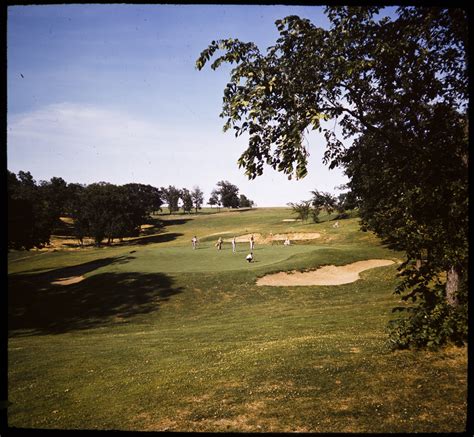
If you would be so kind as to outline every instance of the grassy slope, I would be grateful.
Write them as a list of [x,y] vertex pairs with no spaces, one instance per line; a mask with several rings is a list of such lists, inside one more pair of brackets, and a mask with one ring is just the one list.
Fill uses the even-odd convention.
[[[327,222],[311,224],[281,222],[292,214],[283,208],[191,216],[161,216],[168,223],[163,234],[173,236],[158,243],[38,254],[13,255],[9,267],[9,377],[9,426],[44,428],[207,431],[414,432],[462,431],[465,425],[466,401],[466,349],[449,348],[437,353],[404,351],[390,354],[385,348],[385,327],[392,307],[399,303],[392,293],[396,280],[396,265],[362,272],[362,280],[341,286],[299,287],[255,287],[255,278],[270,271],[308,268],[329,263],[342,264],[368,258],[395,258],[400,255],[381,247],[372,234],[359,232],[356,219],[341,221],[337,231]],[[254,233],[301,232],[321,232],[322,239],[289,247],[256,245],[256,264],[245,264],[246,244],[239,245],[239,253],[232,254],[228,243],[220,253],[212,245],[219,232]],[[53,280],[83,274],[84,281],[66,287],[50,285]],[[197,251],[190,249],[190,239],[195,233],[203,241]]]

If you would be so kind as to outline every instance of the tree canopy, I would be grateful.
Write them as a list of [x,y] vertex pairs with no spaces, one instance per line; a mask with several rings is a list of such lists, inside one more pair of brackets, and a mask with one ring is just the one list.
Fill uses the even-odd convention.
[[234,208],[239,207],[239,188],[235,185],[227,181],[222,180],[222,181],[217,182],[217,192],[220,197],[220,201],[223,207]]
[[[404,139],[399,135],[416,123],[412,105],[424,106],[436,103],[466,109],[467,101],[467,77],[466,64],[467,24],[465,11],[458,9],[424,8],[408,7],[398,9],[398,17],[395,21],[387,17],[377,18],[380,7],[330,7],[325,9],[331,23],[331,29],[319,28],[306,19],[290,16],[275,22],[280,35],[275,44],[263,55],[254,43],[244,43],[235,38],[213,41],[201,54],[196,63],[199,70],[221,49],[226,52],[213,61],[210,68],[215,69],[225,62],[238,64],[232,70],[230,80],[224,90],[222,117],[226,119],[224,130],[234,128],[236,137],[247,131],[249,135],[249,146],[239,159],[239,164],[251,179],[262,174],[265,163],[280,171],[300,178],[306,176],[308,151],[303,142],[304,134],[309,129],[317,129],[324,133],[327,143],[326,160],[332,166],[338,165],[344,147],[333,128],[321,122],[325,120],[336,120],[342,128],[344,138],[353,137],[365,131],[370,131],[397,144]],[[395,119],[391,119],[391,114],[399,114]]]
[[306,222],[310,214],[311,210],[311,201],[307,200],[295,203],[291,203],[287,204],[292,208],[293,213],[296,214],[298,220],[300,220]]
[[85,185],[74,183],[67,184],[62,178],[54,177],[49,181],[41,181],[37,184],[30,172],[19,171],[18,176],[8,170],[8,249],[30,249],[34,247],[40,248],[49,244],[52,233],[64,226],[59,218],[65,216],[73,218],[73,234],[82,242],[85,237],[92,237],[98,246],[106,238],[111,241],[115,238],[138,236],[142,225],[148,220],[150,214],[160,209],[162,202],[159,190],[151,185],[132,183],[119,186],[104,182]]
[[34,247],[42,247],[49,244],[52,231],[59,221],[59,217],[65,208],[67,184],[60,178],[53,178],[49,181],[41,181],[37,184],[30,172],[21,171],[16,175],[8,170],[7,181],[8,223],[8,249],[30,249]]
[[191,196],[194,208],[196,208],[195,209],[196,214],[200,208],[201,210],[204,200],[204,194],[202,190],[201,190],[199,186],[194,186],[191,192]]
[[254,203],[251,199],[248,199],[246,195],[242,194],[240,194],[239,199],[239,207],[242,208],[246,208],[251,207],[255,204]]
[[215,187],[211,192],[211,194],[207,203],[212,206],[211,207],[211,208],[215,205],[217,205],[219,207],[221,204],[218,191]]
[[163,187],[160,189],[163,198],[168,205],[169,213],[171,214],[174,212],[179,211],[179,201],[181,194],[180,190],[174,186],[170,185],[169,184],[168,188]]
[[[262,53],[254,43],[230,39],[212,41],[196,61],[198,70],[213,58],[211,68],[215,69],[224,63],[235,64],[224,92],[221,117],[225,119],[224,130],[234,128],[236,137],[247,132],[250,141],[237,162],[250,179],[261,175],[265,164],[292,177],[301,178],[307,175],[308,144],[306,137],[310,130],[317,130],[326,144],[324,161],[331,168],[341,165],[350,180],[348,185],[360,209],[363,228],[375,231],[384,241],[406,252],[406,261],[400,270],[404,280],[397,292],[419,304],[406,323],[402,321],[394,328],[392,337],[397,345],[435,345],[449,338],[456,340],[466,338],[465,290],[467,286],[467,215],[468,200],[467,177],[468,164],[467,115],[468,92],[467,47],[468,32],[466,11],[460,8],[416,7],[399,7],[393,17],[385,16],[383,9],[376,7],[327,7],[325,12],[331,22],[328,29],[315,26],[309,20],[291,16],[275,21],[280,35],[275,44]],[[439,275],[444,271],[447,276],[444,292],[440,292]],[[444,313],[443,324],[435,316]]]
[[324,208],[329,215],[336,209],[337,205],[337,201],[336,197],[331,194],[326,192],[322,192],[318,190],[314,190],[310,192],[314,195],[311,202],[313,209],[313,218],[314,222],[318,222],[318,217],[320,213]]
[[180,196],[182,201],[182,206],[183,210],[185,213],[189,213],[192,211],[193,205],[193,198],[190,191],[186,188],[182,188],[180,192]]

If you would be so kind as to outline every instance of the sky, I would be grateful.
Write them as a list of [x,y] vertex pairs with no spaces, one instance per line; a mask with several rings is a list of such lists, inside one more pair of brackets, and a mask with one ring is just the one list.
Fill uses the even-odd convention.
[[312,189],[339,194],[336,187],[348,182],[341,169],[330,170],[323,165],[324,138],[313,133],[307,137],[310,154],[307,176],[301,180],[291,180],[266,165],[262,176],[249,181],[236,162],[247,146],[245,135],[236,138],[231,131],[223,132],[223,120],[220,116],[224,86],[229,80],[230,66],[226,65],[214,71],[207,66],[199,72],[195,67],[196,58],[213,40],[231,38],[255,42],[263,53],[278,37],[275,21],[289,15],[299,15],[322,27],[329,26],[321,6],[248,5],[76,4],[72,5],[33,5],[8,7],[7,24],[7,167],[11,172],[30,171],[36,182],[61,176],[66,182],[88,184],[102,181],[120,185],[133,182],[161,187],[170,185],[191,189],[198,185],[204,192],[206,202],[219,180],[229,181],[258,206],[284,206],[289,203],[310,199]]

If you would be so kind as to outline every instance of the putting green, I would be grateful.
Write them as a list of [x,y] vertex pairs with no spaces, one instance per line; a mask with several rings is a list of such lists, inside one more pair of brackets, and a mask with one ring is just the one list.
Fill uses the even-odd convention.
[[131,259],[123,264],[116,264],[106,267],[107,271],[112,271],[163,272],[171,273],[182,272],[213,272],[251,269],[255,269],[283,261],[295,255],[314,251],[318,249],[315,245],[295,245],[288,247],[282,245],[266,246],[256,246],[254,252],[255,262],[249,263],[244,259],[249,252],[248,244],[237,244],[236,253],[232,253],[231,244],[225,244],[220,252],[211,242],[200,245],[195,251],[190,247],[149,247],[141,249],[129,255]]

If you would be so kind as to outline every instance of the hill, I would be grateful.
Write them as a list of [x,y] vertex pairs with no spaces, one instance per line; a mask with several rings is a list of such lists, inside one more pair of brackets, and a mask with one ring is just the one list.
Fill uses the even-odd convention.
[[[9,426],[25,428],[163,431],[341,432],[463,432],[466,422],[467,348],[448,348],[439,352],[389,351],[385,329],[395,306],[401,305],[393,291],[397,283],[397,263],[362,271],[357,281],[335,286],[257,286],[257,279],[281,271],[304,271],[330,265],[340,266],[371,259],[397,260],[401,255],[382,246],[373,234],[359,231],[357,217],[340,221],[337,229],[327,215],[321,224],[294,222],[289,208],[260,208],[228,212],[207,211],[196,215],[158,215],[156,224],[139,238],[100,248],[63,248],[9,254],[9,337],[8,342]],[[233,254],[228,238],[253,234],[263,236],[255,245],[255,263],[244,261],[249,249],[247,241],[239,242]],[[319,234],[318,238],[294,240],[289,247],[267,237],[279,234]],[[225,239],[221,252],[213,245],[219,236]],[[196,234],[201,242],[193,251],[190,239]]]

